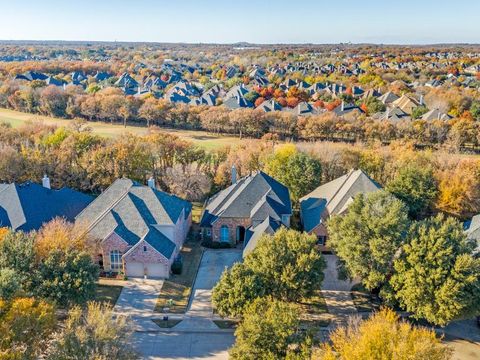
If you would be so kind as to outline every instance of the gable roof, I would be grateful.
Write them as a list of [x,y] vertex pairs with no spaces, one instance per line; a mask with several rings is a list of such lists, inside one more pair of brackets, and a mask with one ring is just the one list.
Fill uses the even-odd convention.
[[289,192],[288,188],[263,172],[260,171],[252,175],[242,178],[236,183],[221,191],[207,201],[201,220],[201,226],[209,226],[220,217],[225,218],[250,218],[257,221],[262,221],[269,216],[276,219],[281,219],[282,214],[292,214]]
[[113,232],[117,234],[131,246],[133,246],[143,239],[168,259],[172,254],[176,245],[162,233],[156,226],[162,226],[175,225],[182,214],[186,219],[191,211],[191,204],[177,197],[149,187],[141,185],[129,179],[118,179],[81,213],[77,216],[76,221],[86,226],[90,235],[95,238],[103,240]]
[[367,193],[375,191],[381,188],[379,184],[374,181],[366,174],[361,170],[352,170],[347,174],[325,184],[320,186],[309,194],[300,199],[300,204],[302,220],[305,231],[310,232],[322,222],[322,216],[329,216],[343,213],[356,195],[360,193]]
[[277,221],[269,216],[262,222],[255,227],[251,227],[246,231],[245,238],[245,245],[243,251],[243,255],[244,257],[249,253],[255,249],[259,241],[262,237],[262,235],[267,234],[272,235],[282,226],[281,222]]
[[93,199],[92,197],[68,188],[64,188],[57,190],[45,188],[41,185],[34,183],[28,182],[23,184],[0,184],[0,227],[5,226],[17,230],[27,231],[38,230],[43,224],[52,220],[56,217],[63,217],[68,221],[73,221],[76,215],[84,209]]

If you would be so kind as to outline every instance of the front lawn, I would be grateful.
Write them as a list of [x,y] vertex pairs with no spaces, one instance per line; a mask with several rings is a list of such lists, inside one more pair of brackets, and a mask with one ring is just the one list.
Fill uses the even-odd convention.
[[165,281],[155,307],[155,311],[163,313],[168,306],[168,313],[185,313],[192,288],[202,256],[203,251],[199,241],[192,240],[190,235],[189,239],[182,248],[181,253],[183,260],[183,267],[181,275],[172,274],[169,279]]
[[95,301],[102,303],[107,303],[113,307],[116,303],[121,292],[124,286],[116,285],[97,284],[95,292]]
[[327,306],[325,300],[322,295],[320,290],[317,290],[314,295],[309,298],[302,300],[299,304],[302,313],[307,316],[314,315],[318,315],[328,313]]

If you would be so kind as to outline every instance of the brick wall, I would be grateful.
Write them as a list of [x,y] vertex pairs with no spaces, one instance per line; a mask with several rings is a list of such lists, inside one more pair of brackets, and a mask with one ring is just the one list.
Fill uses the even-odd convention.
[[230,243],[235,245],[236,241],[236,232],[237,226],[243,226],[246,230],[251,224],[251,218],[221,218],[212,225],[212,240],[220,242],[220,230],[223,225],[228,226],[229,230]]
[[[170,265],[173,261],[175,253],[170,259],[168,259],[157,251],[148,243],[142,240],[128,255],[123,258],[125,263],[131,262],[152,263],[162,263]],[[144,246],[146,246],[147,251],[144,251]]]
[[103,258],[103,264],[106,271],[110,270],[110,252],[114,250],[119,250],[123,256],[131,247],[128,243],[115,233],[113,233],[110,235],[101,242],[101,250]]

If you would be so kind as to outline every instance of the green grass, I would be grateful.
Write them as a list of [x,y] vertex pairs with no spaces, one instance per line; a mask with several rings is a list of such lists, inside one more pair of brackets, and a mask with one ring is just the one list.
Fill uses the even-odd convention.
[[114,306],[117,301],[120,294],[123,288],[123,286],[115,285],[111,285],[97,284],[96,290],[95,293],[95,301],[103,303],[106,303],[112,306]]
[[381,304],[379,300],[373,296],[371,294],[368,290],[364,288],[362,284],[357,284],[352,287],[351,292],[351,296],[355,306],[358,312],[371,312],[379,309]]
[[[160,129],[160,131],[176,135],[182,139],[189,141],[207,150],[212,150],[239,143],[242,141],[237,137],[225,135],[212,134],[204,131],[174,129]],[[19,127],[31,121],[40,121],[48,125],[63,126],[67,126],[72,123],[72,120],[51,117],[34,114],[24,113],[6,109],[0,109],[0,122],[10,123],[13,128]],[[93,122],[86,122],[94,133],[103,137],[114,138],[127,133],[131,133],[137,135],[145,135],[148,131],[145,126],[138,126],[128,125],[125,127],[121,124],[113,124],[105,122]]]
[[[203,251],[199,241],[195,241],[191,239],[185,243],[181,251],[183,262],[183,269],[180,275],[173,274],[169,279],[165,281],[155,307],[155,311],[159,312],[163,312],[165,307],[169,307],[168,313],[185,313],[187,308],[190,295],[192,288],[201,259]],[[170,300],[173,301],[173,305],[169,306]]]
[[225,320],[213,320],[214,323],[221,329],[234,329],[238,326],[238,322],[237,321]]
[[178,324],[182,321],[181,319],[169,320],[171,319],[164,321],[166,320],[160,319],[153,319],[153,322],[161,328],[172,328]]

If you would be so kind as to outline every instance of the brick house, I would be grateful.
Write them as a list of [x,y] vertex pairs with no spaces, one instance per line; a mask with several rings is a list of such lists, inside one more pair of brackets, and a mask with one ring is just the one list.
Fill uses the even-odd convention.
[[304,230],[310,234],[316,234],[319,244],[323,250],[329,250],[326,245],[328,237],[327,229],[325,225],[330,216],[344,213],[355,196],[360,193],[364,194],[376,191],[380,189],[380,185],[371,179],[361,170],[352,170],[347,174],[342,176],[319,187],[307,195],[300,199],[300,212],[301,220]]
[[153,179],[149,179],[149,186],[143,186],[129,179],[118,179],[77,216],[76,223],[87,228],[89,236],[98,241],[100,250],[99,257],[105,271],[118,272],[123,272],[130,277],[143,277],[168,278],[171,266],[184,242],[191,225],[191,204],[175,196],[163,192],[156,189]]
[[218,242],[225,242],[234,245],[244,243],[244,255],[253,249],[260,236],[265,233],[272,233],[281,226],[290,226],[290,220],[292,213],[290,197],[288,188],[261,171],[240,179],[236,182],[236,169],[232,167],[232,185],[218,193],[206,201],[202,214],[200,224],[203,238]]

